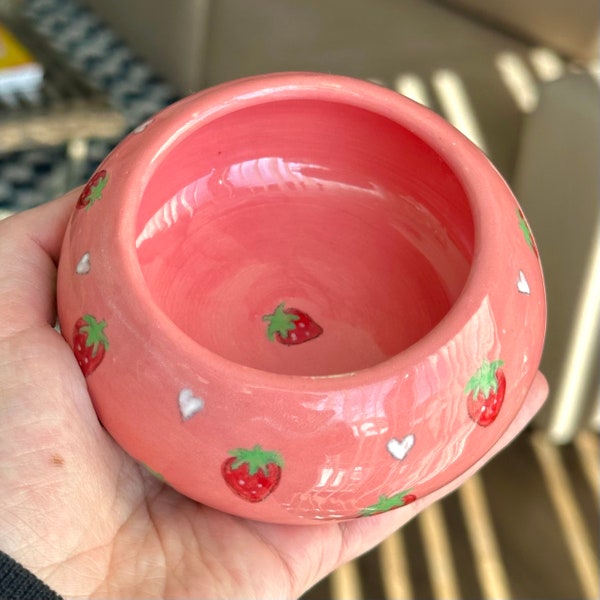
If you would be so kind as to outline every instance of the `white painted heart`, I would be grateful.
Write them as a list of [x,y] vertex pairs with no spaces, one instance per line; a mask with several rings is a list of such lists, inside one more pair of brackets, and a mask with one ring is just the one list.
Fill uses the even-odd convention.
[[149,119],[136,127],[133,131],[135,133],[140,133],[146,129],[146,127],[148,127],[153,120],[154,119]]
[[91,269],[90,254],[91,253],[87,252],[81,257],[76,267],[76,273],[81,275],[89,273]]
[[415,441],[415,437],[412,433],[407,435],[401,439],[393,438],[387,443],[387,448],[391,455],[398,460],[403,460],[408,454],[411,449],[414,445]]
[[528,295],[530,294],[530,287],[528,282],[523,271],[519,270],[519,276],[517,282],[517,288],[520,293]]
[[202,410],[204,406],[204,399],[195,396],[192,390],[188,388],[185,388],[180,391],[178,399],[180,413],[183,420],[186,421]]

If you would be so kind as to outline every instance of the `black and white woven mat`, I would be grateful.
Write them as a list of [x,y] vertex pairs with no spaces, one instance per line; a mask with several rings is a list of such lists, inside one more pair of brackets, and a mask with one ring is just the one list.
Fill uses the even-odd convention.
[[[47,38],[50,43],[97,87],[107,94],[111,102],[125,116],[128,130],[132,129],[156,112],[179,98],[170,85],[155,75],[150,67],[135,55],[99,18],[75,0],[23,0],[24,13],[34,27]],[[49,200],[63,192],[67,162],[65,147],[41,148],[0,155],[0,216],[29,208]],[[87,166],[83,174],[83,179],[90,175],[98,164],[119,140],[91,140]]]

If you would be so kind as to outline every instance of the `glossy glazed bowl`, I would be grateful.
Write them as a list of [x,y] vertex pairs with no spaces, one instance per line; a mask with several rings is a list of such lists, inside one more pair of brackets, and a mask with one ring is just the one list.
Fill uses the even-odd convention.
[[274,522],[301,523],[360,517],[402,506],[445,485],[469,468],[495,443],[517,413],[538,370],[545,327],[545,295],[536,247],[520,208],[501,177],[476,147],[438,116],[394,92],[366,82],[330,75],[290,73],[257,77],[224,84],[178,102],[132,133],[107,157],[82,192],[67,231],[59,267],[58,296],[60,323],[85,376],[100,421],[128,453],[185,495],[232,514]]

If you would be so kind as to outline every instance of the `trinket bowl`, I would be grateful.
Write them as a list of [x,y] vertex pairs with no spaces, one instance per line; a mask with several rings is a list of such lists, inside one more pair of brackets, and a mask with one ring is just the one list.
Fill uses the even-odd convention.
[[519,410],[538,370],[545,328],[545,294],[536,245],[520,208],[503,179],[480,151],[440,116],[392,91],[370,83],[340,76],[306,73],[281,73],[235,81],[197,93],[166,109],[127,136],[103,162],[83,190],[69,222],[59,266],[58,301],[61,328],[83,371],[99,419],[123,449],[171,486],[195,500],[235,515],[279,523],[308,523],[365,516],[400,507],[443,486],[472,466],[499,438]]

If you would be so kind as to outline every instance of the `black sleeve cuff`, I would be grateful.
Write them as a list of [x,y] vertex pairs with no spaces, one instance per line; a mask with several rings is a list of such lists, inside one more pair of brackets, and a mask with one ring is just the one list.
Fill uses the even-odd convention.
[[0,550],[0,600],[61,600],[61,597],[52,590],[32,573],[27,570],[13,559]]

